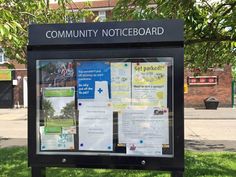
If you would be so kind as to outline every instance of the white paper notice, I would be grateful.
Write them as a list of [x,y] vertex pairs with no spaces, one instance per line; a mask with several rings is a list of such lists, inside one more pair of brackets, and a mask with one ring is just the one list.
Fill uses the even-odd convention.
[[108,82],[106,81],[95,81],[95,100],[100,101],[100,102],[103,101],[103,102],[105,101],[109,101],[109,97],[108,86]]
[[162,147],[162,144],[169,144],[169,128],[168,113],[168,109],[166,108],[161,108],[155,107],[153,108],[143,109],[143,110],[132,108],[123,111],[121,115],[118,120],[119,122],[118,132],[119,138],[119,143],[132,144],[137,144],[135,145],[143,144],[147,145],[154,144]]
[[144,156],[158,156],[162,155],[162,146],[160,146],[152,144],[126,144],[126,150],[127,154],[131,155],[135,155],[135,156],[139,155]]
[[113,114],[112,109],[109,103],[103,102],[104,103],[92,101],[88,102],[84,101],[85,102],[80,102],[78,107],[79,109],[79,150],[98,151],[112,151],[113,149]]
[[111,91],[112,89],[111,95],[113,107],[114,111],[117,111],[125,109],[126,107],[130,105],[131,99],[131,63],[127,62],[124,62],[120,63],[111,63]]
[[148,63],[133,63],[132,66],[132,105],[139,106],[152,106],[167,107],[167,64],[164,62],[150,62]]
[[72,126],[70,127],[62,127],[62,134],[76,134],[76,126]]
[[49,135],[44,133],[44,127],[40,127],[41,137],[41,150],[70,150],[74,149],[74,135],[72,134],[51,134]]

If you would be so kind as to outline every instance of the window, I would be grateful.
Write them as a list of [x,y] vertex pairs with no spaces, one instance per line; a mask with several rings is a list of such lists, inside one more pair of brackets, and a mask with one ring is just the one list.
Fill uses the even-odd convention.
[[83,18],[79,20],[79,22],[84,23],[86,22],[86,20],[84,16]]
[[6,63],[5,62],[4,52],[2,48],[0,48],[0,64]]
[[77,19],[71,16],[66,16],[65,19],[67,23],[79,23],[77,22],[82,23],[84,23],[86,21],[84,17],[80,19]]
[[106,11],[98,11],[98,15],[99,19],[100,22],[104,22],[106,19]]

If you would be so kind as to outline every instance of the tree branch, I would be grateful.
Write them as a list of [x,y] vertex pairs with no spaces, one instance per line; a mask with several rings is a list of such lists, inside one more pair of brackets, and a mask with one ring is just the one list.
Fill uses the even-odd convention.
[[[221,8],[225,6],[231,6],[223,12],[220,16],[223,17],[229,13],[230,13],[231,9],[232,11],[236,5],[236,2],[232,3],[228,3],[219,5],[219,6],[216,10],[215,12],[218,13]],[[217,17],[213,18],[212,18],[210,22],[209,24],[208,22],[208,24],[212,30],[213,32],[213,30],[217,30],[218,26],[220,23],[220,21],[218,21],[214,26],[214,23],[216,19],[217,18],[218,18],[220,17]]]
[[222,7],[230,5],[231,6],[235,6],[236,3],[235,2],[233,3],[228,3],[220,4],[218,8],[217,8],[215,12],[218,13],[216,12],[220,12],[219,11]]
[[190,45],[198,43],[207,42],[212,42],[210,41],[215,42],[213,41],[218,42],[216,41],[221,42],[221,41],[224,42],[222,41],[236,42],[236,37],[231,38],[230,36],[224,36],[226,37],[217,38],[211,37],[211,38],[195,39],[191,39],[185,40],[184,44],[186,45]]
[[213,10],[212,6],[209,4],[207,0],[203,0],[204,4],[205,2],[206,4],[210,9],[211,10]]
[[232,9],[236,6],[236,2],[234,3],[233,3],[230,5],[231,7],[225,11],[222,15],[223,16],[227,15],[231,10],[234,10]]

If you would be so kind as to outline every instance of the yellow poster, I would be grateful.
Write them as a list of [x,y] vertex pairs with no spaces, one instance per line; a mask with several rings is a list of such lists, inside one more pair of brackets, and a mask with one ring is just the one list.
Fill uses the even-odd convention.
[[150,62],[148,63],[133,63],[132,66],[132,105],[139,106],[152,106],[167,107],[167,64],[164,62]]
[[185,83],[184,86],[184,93],[188,93],[188,84]]
[[115,63],[111,63],[111,88],[112,92],[111,93],[113,109],[116,111],[122,110],[129,106],[131,101],[131,63],[129,62],[119,62]]

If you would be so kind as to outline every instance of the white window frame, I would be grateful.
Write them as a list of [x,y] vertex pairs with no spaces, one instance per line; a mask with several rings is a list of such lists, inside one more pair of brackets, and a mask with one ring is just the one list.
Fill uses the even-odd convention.
[[0,64],[4,64],[6,62],[4,54],[4,52],[3,48],[0,47]]
[[85,23],[86,21],[85,17],[84,17],[78,21],[81,23]]
[[98,13],[99,21],[102,22],[106,21],[107,17],[106,19],[106,11],[98,11]]
[[67,23],[76,23],[78,22],[81,23],[85,23],[86,21],[85,17],[82,18],[77,21],[72,18],[74,17],[70,18],[67,16],[66,15],[65,20]]

